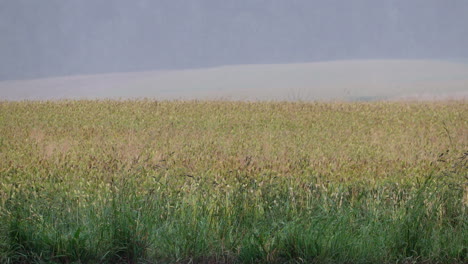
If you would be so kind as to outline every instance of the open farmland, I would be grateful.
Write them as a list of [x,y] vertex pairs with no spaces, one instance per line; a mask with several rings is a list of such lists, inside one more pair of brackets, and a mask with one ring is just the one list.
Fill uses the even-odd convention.
[[414,263],[466,263],[468,259],[468,106],[466,101],[344,103],[242,102],[212,101],[139,101],[0,102],[0,263],[219,263]]
[[279,64],[234,65],[210,68],[160,71],[132,72],[67,76],[28,80],[20,80],[0,81],[0,100],[48,100],[71,99],[123,99],[156,98],[160,100],[224,100],[243,101],[247,100],[276,101],[292,101],[303,100],[307,101],[326,100],[355,101],[416,99],[433,100],[461,98],[468,99],[468,62],[463,62],[428,60],[343,60],[322,62]]

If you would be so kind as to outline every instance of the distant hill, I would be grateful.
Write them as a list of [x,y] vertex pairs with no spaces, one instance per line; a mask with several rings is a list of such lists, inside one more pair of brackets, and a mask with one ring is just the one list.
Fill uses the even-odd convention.
[[241,65],[189,70],[138,72],[75,76],[30,80],[8,81],[0,82],[0,100],[46,100],[65,99],[148,98],[159,100],[186,99],[264,100],[353,100],[364,101],[400,98],[407,99],[468,98],[468,63],[430,60],[351,60],[295,64],[279,64]]

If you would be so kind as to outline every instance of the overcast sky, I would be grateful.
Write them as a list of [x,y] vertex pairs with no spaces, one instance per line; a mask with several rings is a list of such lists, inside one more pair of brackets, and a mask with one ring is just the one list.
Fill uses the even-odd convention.
[[309,62],[330,60],[369,59],[468,59],[468,0],[184,0],[0,0],[0,80],[23,79],[64,75],[168,69],[182,69],[234,64],[251,64]]

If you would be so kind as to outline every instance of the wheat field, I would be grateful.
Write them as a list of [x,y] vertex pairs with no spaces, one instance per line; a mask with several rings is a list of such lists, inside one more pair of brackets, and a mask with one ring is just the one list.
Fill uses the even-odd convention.
[[87,100],[65,101],[44,101],[0,102],[0,263],[466,263],[468,259],[468,106],[466,101],[348,103],[344,102],[243,102],[221,101]]

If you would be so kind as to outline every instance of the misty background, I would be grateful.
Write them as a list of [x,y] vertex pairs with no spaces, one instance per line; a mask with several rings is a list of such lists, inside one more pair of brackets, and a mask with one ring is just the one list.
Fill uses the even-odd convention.
[[468,57],[468,1],[464,0],[228,0],[131,0],[0,0],[0,80],[10,80],[69,75],[137,71],[185,69],[235,64],[260,64],[310,62],[334,60],[373,59],[421,59],[464,60]]

